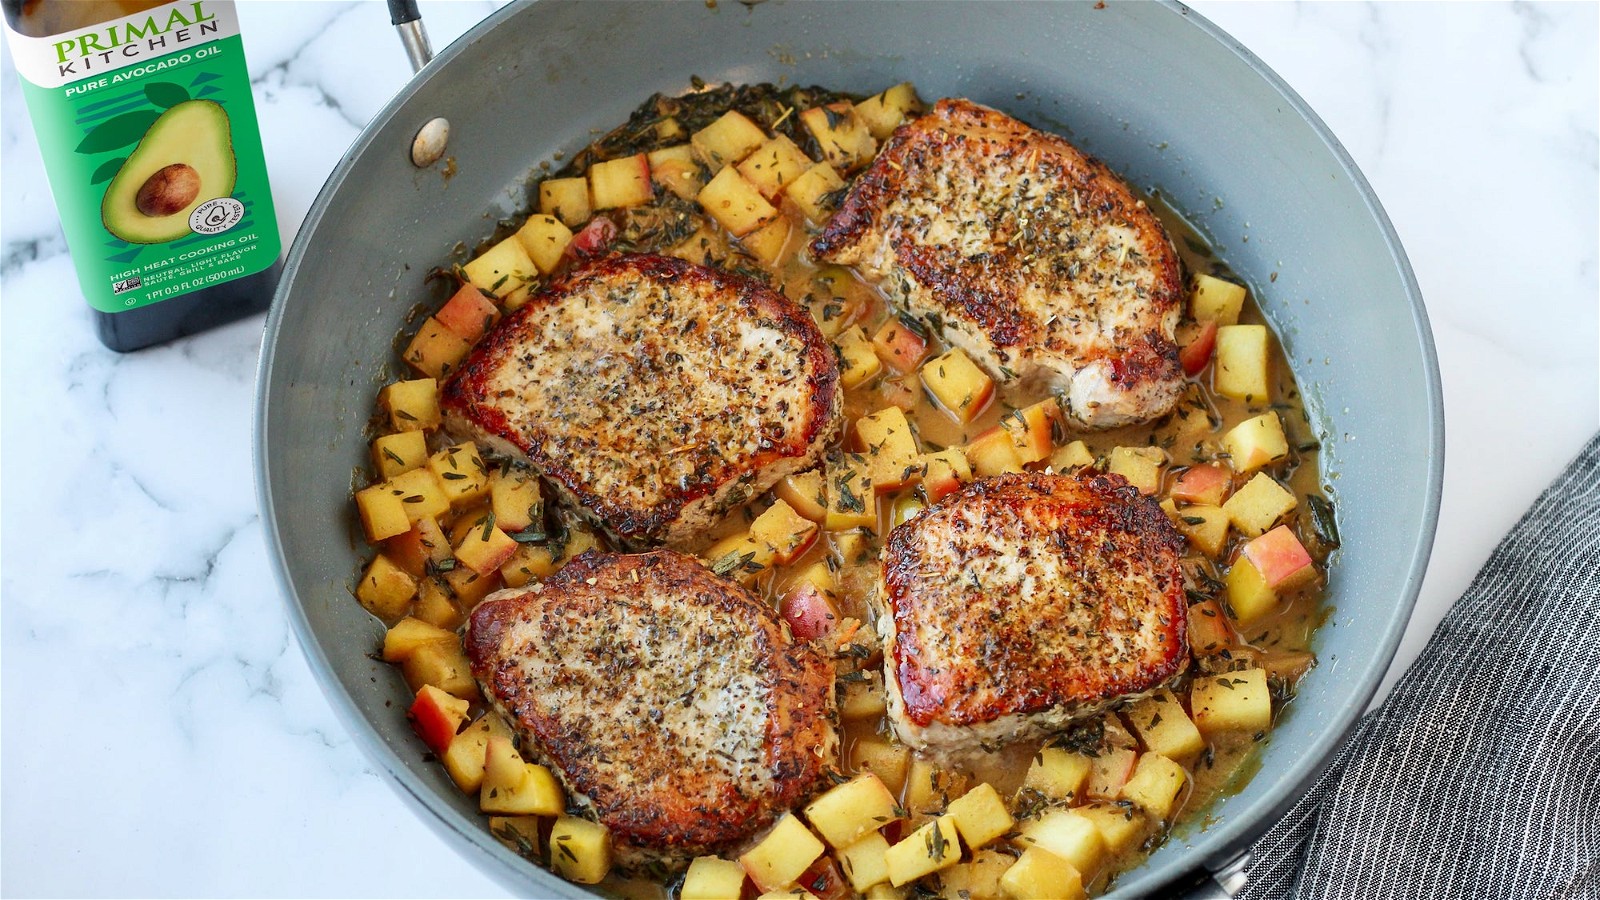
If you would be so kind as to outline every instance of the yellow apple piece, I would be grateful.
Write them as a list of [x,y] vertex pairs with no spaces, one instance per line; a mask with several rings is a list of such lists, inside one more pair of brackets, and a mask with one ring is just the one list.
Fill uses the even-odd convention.
[[486,813],[526,815],[560,816],[565,810],[565,797],[551,771],[543,766],[526,762],[508,738],[492,734],[487,741],[484,777],[480,789],[480,810]]
[[1104,841],[1095,825],[1075,809],[1050,809],[1041,816],[1024,824],[1017,842],[1022,848],[1039,847],[1066,861],[1081,873],[1093,873],[1099,868],[1106,851]]
[[834,341],[839,357],[842,386],[847,390],[862,386],[883,371],[882,363],[866,337],[863,329],[858,326],[842,331]]
[[1237,323],[1247,291],[1244,286],[1202,273],[1196,273],[1190,297],[1191,314],[1198,321],[1214,321],[1220,326],[1231,326]]
[[1258,572],[1267,586],[1276,592],[1281,593],[1296,589],[1316,578],[1317,570],[1311,557],[1291,528],[1281,525],[1248,542],[1241,551],[1241,557],[1249,562]]
[[1025,464],[1041,461],[1049,457],[1054,447],[1054,424],[1059,412],[1058,404],[1054,397],[1009,413],[1001,419],[1001,425],[1010,435],[1020,461]]
[[1231,519],[1223,509],[1216,506],[1192,505],[1172,510],[1175,526],[1197,550],[1210,557],[1217,558],[1224,548],[1231,523]]
[[798,176],[785,192],[785,199],[811,223],[820,224],[832,215],[838,192],[845,187],[845,183],[836,170],[826,162],[819,162]]
[[761,194],[757,188],[739,174],[735,168],[728,167],[717,173],[698,194],[697,200],[709,215],[735,237],[742,236],[755,230],[775,217],[778,211]]
[[1216,343],[1216,362],[1212,387],[1221,395],[1251,403],[1265,403],[1270,397],[1270,374],[1269,333],[1264,325],[1229,325],[1218,328]]
[[508,533],[521,532],[542,521],[544,505],[540,483],[535,475],[527,469],[508,467],[495,469],[489,479],[489,494],[496,525]]
[[1284,459],[1288,457],[1288,445],[1278,412],[1270,411],[1246,420],[1225,433],[1221,441],[1223,449],[1230,454],[1230,463],[1235,471],[1247,472]]
[[1232,628],[1217,602],[1210,598],[1190,606],[1188,621],[1189,642],[1192,651],[1201,655],[1210,655],[1235,644],[1235,636]]
[[874,490],[891,491],[910,483],[921,475],[920,454],[916,437],[903,410],[890,406],[856,420],[855,427],[857,442],[870,462]]
[[759,576],[773,565],[776,560],[776,551],[770,543],[754,538],[749,532],[732,535],[717,542],[704,552],[703,558],[706,564],[716,574],[735,580],[748,587],[754,585]]
[[463,271],[471,284],[487,295],[497,299],[508,308],[514,308],[527,298],[531,285],[537,281],[538,269],[517,237],[513,235],[497,243],[463,266]]
[[412,527],[412,521],[408,514],[407,506],[404,501],[405,492],[396,489],[388,482],[382,482],[358,491],[354,497],[368,542],[375,544],[405,533]]
[[847,847],[837,850],[836,855],[842,873],[856,892],[863,892],[875,885],[888,882],[890,877],[886,858],[891,846],[881,833],[871,831]]
[[1014,863],[1014,857],[992,849],[975,851],[970,861],[947,868],[940,875],[942,890],[939,897],[954,900],[998,900],[1003,894],[1000,883],[1005,873]]
[[738,900],[742,895],[746,874],[742,866],[737,862],[713,856],[702,856],[693,860],[686,873],[678,895],[679,900]]
[[753,151],[737,166],[739,172],[769,200],[774,200],[801,174],[814,163],[788,136],[780,134],[764,143]]
[[909,750],[902,745],[892,743],[881,737],[875,735],[858,738],[850,749],[850,767],[856,771],[868,771],[876,775],[891,792],[896,793],[901,791],[906,781],[911,758]]
[[887,140],[898,126],[922,111],[923,106],[910,82],[898,84],[855,105],[856,112],[875,139],[881,142]]
[[1073,802],[1082,796],[1093,765],[1091,758],[1081,753],[1071,752],[1058,747],[1044,747],[1035,756],[1024,778],[1023,790],[1033,790],[1052,800],[1067,803]]
[[1196,726],[1207,735],[1229,732],[1259,733],[1271,726],[1271,699],[1265,669],[1253,668],[1196,678],[1191,686],[1190,705]]
[[962,853],[958,830],[954,821],[948,816],[941,816],[928,822],[908,835],[889,849],[885,857],[890,883],[897,887],[958,863]]
[[923,455],[921,459],[923,471],[922,478],[922,492],[927,503],[935,503],[972,480],[973,475],[970,463],[964,451],[958,447]]
[[490,488],[488,470],[474,442],[466,441],[439,451],[429,458],[429,467],[443,492],[454,508],[469,506],[488,495]]
[[454,550],[454,554],[459,562],[481,576],[487,576],[495,572],[512,558],[519,546],[516,541],[491,522],[490,517],[486,516],[479,520],[483,524],[472,527]]
[[633,207],[647,204],[654,199],[654,191],[651,179],[648,159],[644,153],[638,153],[631,156],[594,163],[588,171],[591,201],[596,210]]
[[575,228],[585,224],[592,216],[593,209],[590,198],[588,181],[581,176],[555,179],[547,179],[540,183],[539,193],[540,213],[553,216],[569,227]]
[[1050,457],[1050,465],[1057,472],[1064,472],[1094,464],[1094,457],[1082,440],[1074,440],[1056,450]]
[[1109,453],[1107,469],[1110,473],[1121,475],[1143,494],[1152,495],[1159,491],[1161,484],[1161,470],[1168,460],[1166,452],[1158,447],[1139,447],[1117,446]]
[[825,518],[828,504],[824,488],[824,474],[822,469],[812,469],[807,471],[786,476],[774,487],[775,495],[786,502],[794,511],[811,520],[820,522]]
[[681,199],[693,201],[708,177],[695,158],[691,145],[685,143],[659,149],[646,154],[653,180],[659,185],[666,188]]
[[818,534],[817,523],[801,515],[784,500],[778,499],[751,523],[750,534],[754,540],[768,544],[773,549],[776,562],[781,565],[788,565],[804,553],[815,540]]
[[858,679],[848,676],[842,677],[842,695],[839,702],[839,714],[842,721],[874,720],[885,714],[886,702],[881,672],[860,670]]
[[964,449],[973,471],[979,476],[992,476],[1007,473],[1023,472],[1022,460],[1018,455],[1010,434],[1004,428],[994,428],[976,438]]
[[417,590],[417,580],[381,552],[372,560],[358,583],[356,590],[356,598],[369,612],[384,619],[393,619],[403,616]]
[[430,643],[419,647],[408,656],[401,665],[403,676],[413,691],[418,690],[424,685],[430,685],[458,697],[471,700],[480,695],[468,661],[459,640],[450,642]]
[[477,793],[484,779],[488,742],[493,732],[492,713],[481,717],[469,727],[454,736],[440,756],[440,761],[460,790],[467,794]]
[[875,351],[881,359],[895,371],[904,373],[914,371],[927,352],[927,337],[918,329],[913,327],[915,322],[892,316],[873,336],[872,341]]
[[386,631],[382,649],[382,657],[385,662],[402,663],[421,647],[436,643],[454,644],[459,645],[459,638],[455,633],[407,616]]
[[782,256],[794,227],[790,220],[785,217],[779,216],[741,237],[741,245],[759,261],[768,266],[775,266]]
[[604,826],[588,820],[569,816],[561,816],[553,825],[549,842],[549,857],[555,872],[570,881],[581,884],[596,884],[604,880],[612,865],[612,842],[609,830]]
[[1188,774],[1181,764],[1158,753],[1147,753],[1141,756],[1132,776],[1121,790],[1121,799],[1130,800],[1152,819],[1166,821],[1172,817],[1179,797],[1188,781]]
[[432,577],[422,580],[412,613],[415,617],[432,625],[449,630],[453,630],[459,627],[463,620],[463,616],[446,586],[437,579]]
[[434,378],[443,378],[455,369],[471,349],[471,344],[432,316],[424,321],[402,354],[404,361],[418,372]]
[[1265,533],[1297,506],[1295,495],[1267,474],[1258,472],[1252,479],[1225,501],[1222,507],[1237,530],[1248,537],[1255,537]]
[[1115,800],[1132,772],[1137,760],[1138,752],[1128,746],[1104,750],[1092,760],[1088,782],[1084,792],[1086,797],[1103,800]]
[[825,486],[828,502],[825,526],[829,531],[844,531],[856,528],[874,528],[877,523],[876,494],[871,474],[872,465],[868,458],[855,453],[830,453],[827,464]]
[[1205,742],[1178,699],[1169,689],[1161,688],[1148,697],[1127,706],[1122,712],[1148,753],[1156,753],[1181,763],[1192,761],[1205,749]]
[[1081,900],[1086,896],[1081,872],[1069,862],[1056,855],[1038,847],[1033,847],[1024,851],[1000,879],[1000,888],[1011,900]]
[[874,831],[896,818],[896,800],[876,774],[868,772],[832,788],[806,806],[804,811],[806,819],[833,847],[840,848],[850,845],[869,832]]
[[744,159],[767,141],[767,136],[761,127],[736,110],[730,110],[709,125],[693,134],[690,141],[697,156],[714,173],[719,173],[724,167],[736,164]]
[[937,401],[962,424],[970,422],[986,407],[994,392],[994,381],[960,349],[955,348],[925,363],[920,370],[922,382]]
[[1198,464],[1183,470],[1174,481],[1169,496],[1176,501],[1199,505],[1220,506],[1231,488],[1232,477],[1228,470],[1216,464]]
[[426,439],[422,431],[403,431],[378,437],[371,443],[371,452],[375,469],[380,477],[386,479],[425,464],[428,457]]
[[842,565],[859,565],[873,562],[876,558],[876,534],[872,528],[857,527],[834,533],[830,536],[835,556]]
[[751,849],[740,857],[740,863],[756,886],[763,891],[775,891],[792,885],[825,850],[824,844],[792,813],[784,815],[767,835]]
[[1127,804],[1109,803],[1094,803],[1077,808],[1078,814],[1090,820],[1099,832],[1110,854],[1120,854],[1135,845],[1144,837],[1147,827],[1147,820],[1139,811]]
[[432,377],[394,382],[388,385],[380,392],[380,406],[388,412],[392,429],[396,431],[422,431],[439,427],[441,419],[437,396],[437,381]]
[[554,270],[561,260],[573,237],[573,232],[557,217],[546,214],[534,214],[527,219],[515,235],[540,273],[547,275]]
[[877,144],[866,124],[849,102],[842,101],[801,111],[799,118],[816,140],[829,164],[842,171],[851,171],[869,162],[876,153]]
[[1014,820],[995,788],[987,782],[982,782],[959,798],[951,802],[947,808],[947,815],[953,819],[966,846],[973,850],[980,849],[1011,830]]

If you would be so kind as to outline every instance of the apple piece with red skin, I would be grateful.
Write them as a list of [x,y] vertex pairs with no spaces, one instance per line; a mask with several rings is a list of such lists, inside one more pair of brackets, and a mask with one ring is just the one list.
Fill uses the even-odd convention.
[[1286,525],[1280,525],[1247,543],[1241,554],[1252,563],[1271,589],[1280,592],[1297,588],[1316,576],[1314,561],[1292,530]]
[[433,317],[448,330],[469,342],[475,342],[497,322],[500,314],[497,306],[470,283],[463,283],[460,288]]
[[831,633],[841,621],[841,616],[832,598],[827,591],[811,582],[806,582],[799,585],[781,599],[780,612],[796,640],[813,640]]
[[470,703],[465,699],[458,698],[432,685],[424,685],[417,693],[408,715],[414,730],[427,746],[437,753],[442,753],[456,735],[461,725],[467,721]]
[[1214,506],[1221,506],[1231,486],[1232,476],[1230,471],[1224,467],[1211,464],[1202,464],[1189,467],[1177,477],[1170,491],[1170,498],[1184,503]]
[[914,371],[927,352],[927,339],[899,318],[891,318],[875,334],[872,339],[874,350],[883,361],[898,372],[909,372]]
[[1215,349],[1218,327],[1216,321],[1205,321],[1197,335],[1179,351],[1179,361],[1186,375],[1195,376],[1204,370],[1211,360]]
[[564,253],[569,259],[576,260],[590,259],[603,255],[617,236],[618,230],[616,223],[606,216],[596,216],[574,235]]
[[796,885],[807,891],[819,900],[851,900],[855,895],[831,855],[824,854],[796,880]]

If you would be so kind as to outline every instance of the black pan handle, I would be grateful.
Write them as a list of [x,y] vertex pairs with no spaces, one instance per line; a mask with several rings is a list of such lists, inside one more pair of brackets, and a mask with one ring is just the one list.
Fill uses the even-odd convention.
[[414,71],[420,71],[431,59],[433,54],[416,0],[388,0],[391,22],[396,28]]
[[1215,870],[1203,869],[1198,870],[1172,884],[1164,894],[1169,900],[1233,900],[1243,891],[1246,881],[1246,869],[1251,858],[1247,852],[1240,854]]

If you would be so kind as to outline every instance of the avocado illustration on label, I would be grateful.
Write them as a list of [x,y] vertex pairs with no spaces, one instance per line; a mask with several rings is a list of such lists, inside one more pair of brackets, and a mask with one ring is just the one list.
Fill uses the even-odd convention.
[[186,100],[168,108],[148,128],[138,144],[110,181],[102,203],[102,218],[108,232],[129,243],[150,244],[171,241],[191,233],[190,216],[204,202],[231,195],[236,184],[236,162],[227,114],[218,103],[208,100]]

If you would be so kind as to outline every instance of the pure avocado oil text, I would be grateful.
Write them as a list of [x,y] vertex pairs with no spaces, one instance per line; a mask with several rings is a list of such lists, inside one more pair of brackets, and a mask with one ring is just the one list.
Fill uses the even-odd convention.
[[234,3],[221,0],[3,0],[7,33],[83,293],[92,308],[100,339],[113,350],[129,351],[198,332],[267,308],[278,277],[280,244]]

